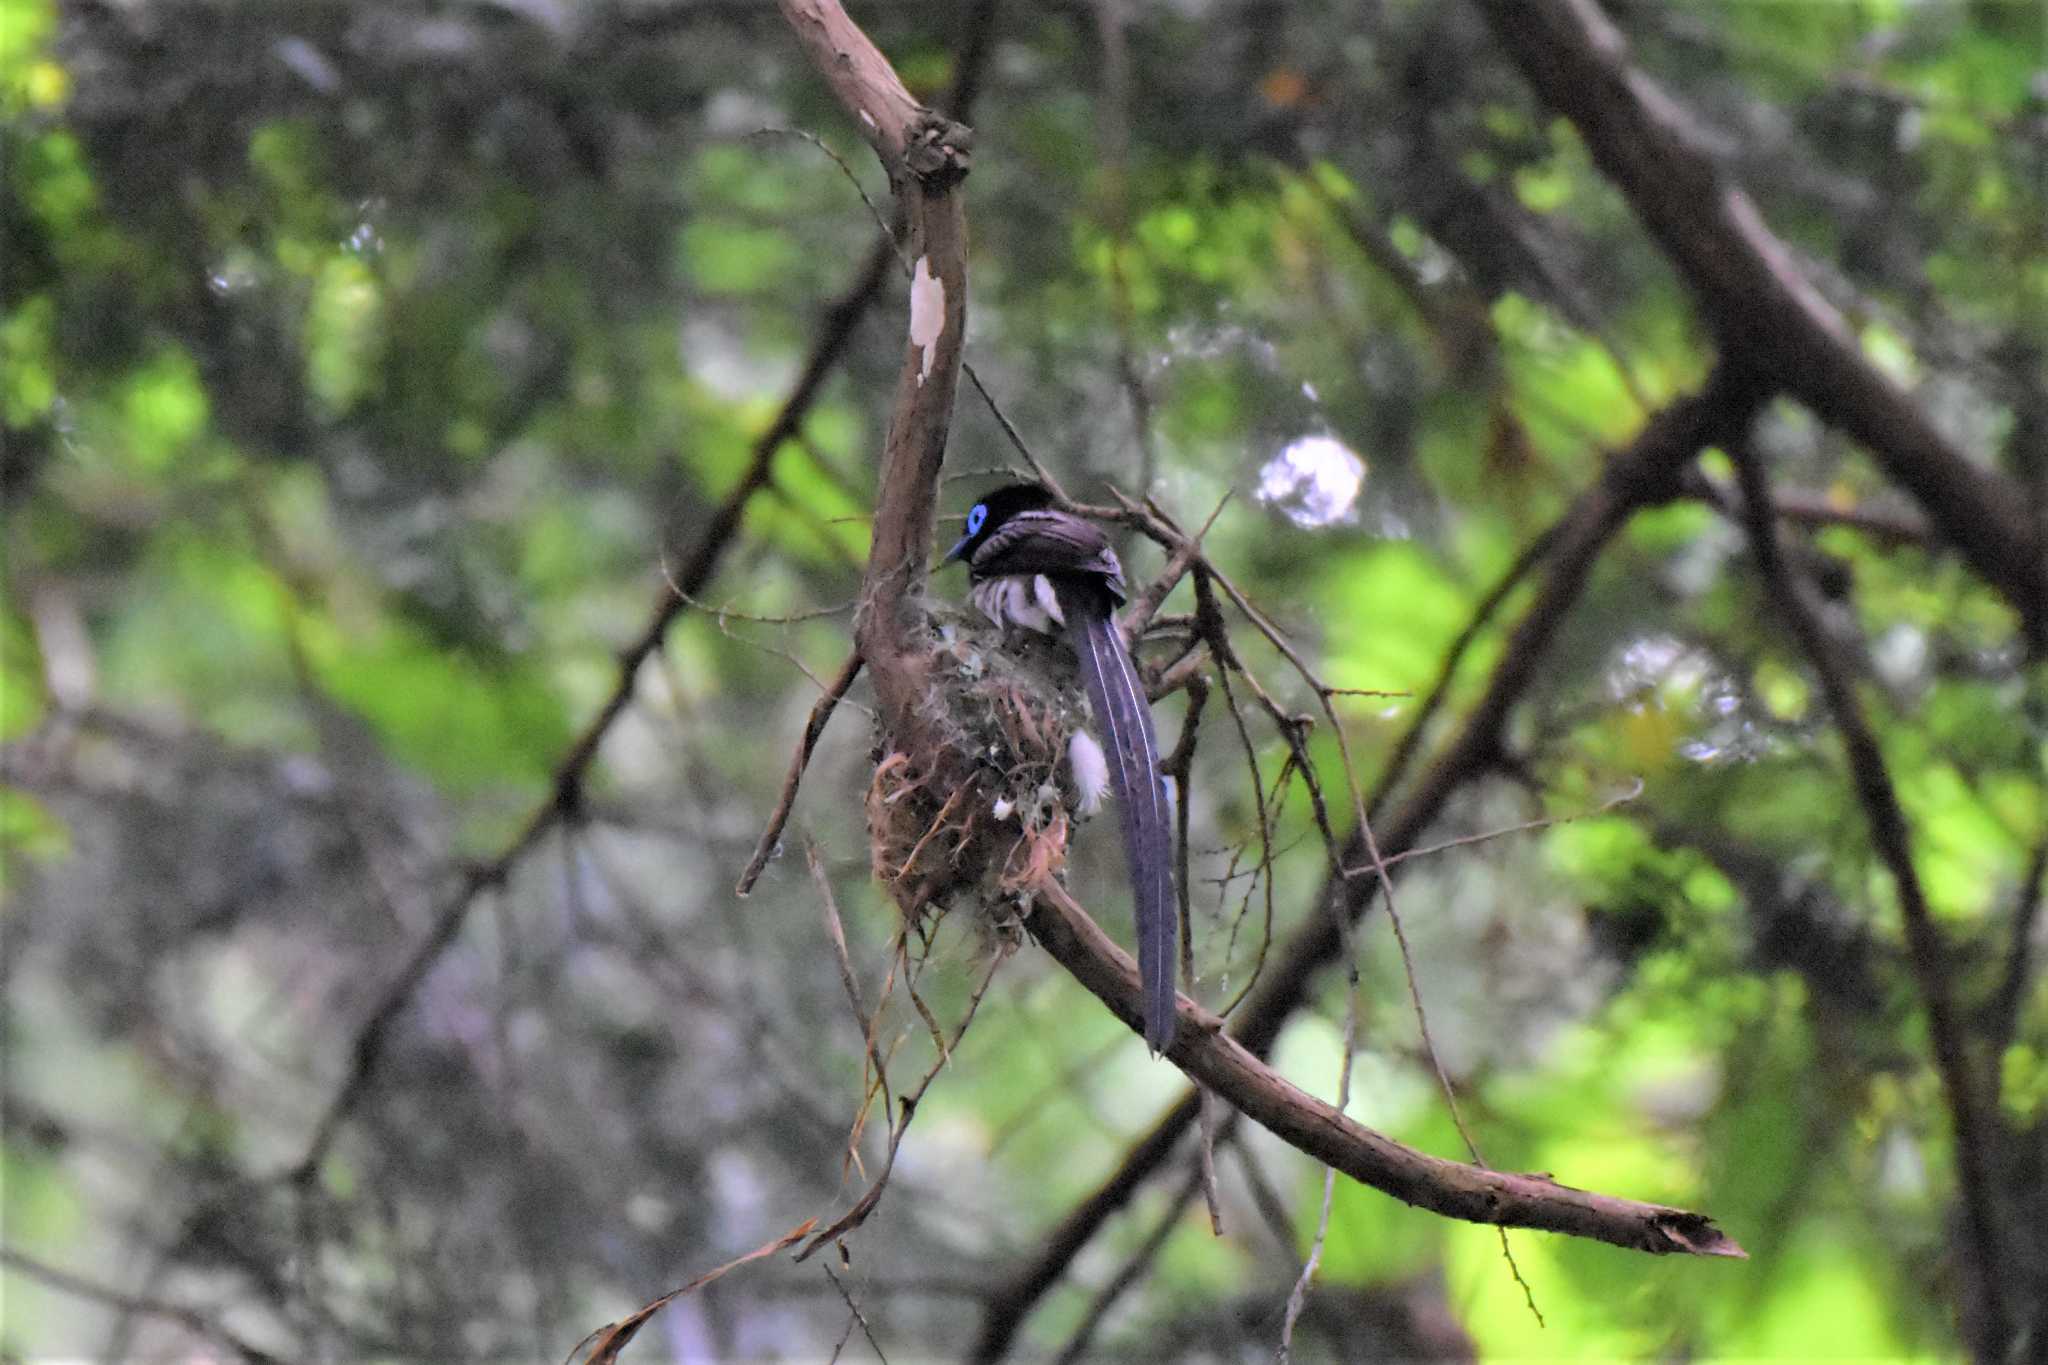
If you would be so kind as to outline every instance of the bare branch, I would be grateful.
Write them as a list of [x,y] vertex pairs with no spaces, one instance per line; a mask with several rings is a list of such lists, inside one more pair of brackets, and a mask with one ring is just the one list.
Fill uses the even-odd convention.
[[570,1358],[574,1362],[587,1345],[590,1353],[581,1357],[581,1365],[615,1365],[620,1353],[655,1314],[677,1299],[688,1295],[745,1265],[778,1253],[802,1239],[816,1224],[813,1218],[768,1243],[711,1270],[648,1303],[633,1313],[590,1334],[571,1351]]
[[659,649],[671,624],[708,585],[727,549],[737,537],[748,501],[767,485],[775,453],[802,425],[831,371],[845,355],[860,322],[881,291],[894,250],[885,239],[876,243],[853,286],[827,309],[809,359],[773,421],[755,441],[746,470],[714,514],[698,544],[673,579],[674,589],[665,584],[644,627],[620,653],[614,686],[555,768],[549,794],[499,855],[469,871],[354,1035],[346,1077],[314,1126],[305,1151],[285,1175],[295,1183],[306,1183],[316,1175],[340,1128],[362,1098],[379,1063],[389,1032],[422,982],[460,932],[479,893],[504,884],[519,861],[555,825],[578,814],[588,773],[607,733],[632,700],[641,667]]
[[849,654],[839,671],[812,708],[797,750],[793,756],[779,796],[754,852],[735,887],[735,894],[741,897],[749,895],[779,843],[805,770],[839,701],[844,697],[861,670],[862,658],[857,650]]
[[912,128],[927,112],[900,81],[891,65],[835,0],[782,0],[780,9],[819,72],[824,76],[848,111],[853,114],[861,134],[875,150],[894,181],[905,156]]
[[1943,437],[1914,403],[1864,357],[1844,319],[1800,271],[1789,248],[1774,235],[1745,191],[1723,171],[1688,114],[1629,60],[1628,42],[1591,0],[1479,0],[1496,34],[1542,96],[1575,125],[1599,168],[1615,183],[1693,289],[1731,357],[1765,375],[1852,437],[1924,508],[1936,528],[2017,610],[2037,651],[2048,647],[2048,548],[2028,521],[2024,491],[1972,461]]
[[[1561,1232],[1653,1253],[1741,1257],[1745,1253],[1704,1215],[1570,1188],[1539,1174],[1515,1175],[1447,1160],[1416,1151],[1365,1127],[1286,1080],[1222,1030],[1218,1019],[1182,996],[1179,1003],[1181,1025],[1166,1055],[1192,1078],[1222,1096],[1246,1116],[1322,1163],[1410,1204],[1463,1221]],[[1141,993],[1135,964],[1056,882],[1042,883],[1027,925],[1047,952],[1130,1026],[1139,1028]]]
[[[848,1308],[850,1316],[849,1331],[854,1324],[858,1325],[869,1345],[882,1365],[887,1365],[887,1358],[865,1315],[838,1275],[828,1266],[823,1266],[824,1273],[833,1285]],[[846,1338],[842,1336],[841,1348]],[[834,1359],[839,1355],[836,1349]]]
[[[1652,418],[1630,447],[1610,458],[1601,480],[1582,494],[1547,535],[1549,573],[1511,635],[1487,687],[1457,735],[1423,774],[1408,797],[1382,822],[1381,855],[1395,856],[1413,847],[1456,792],[1495,769],[1503,749],[1508,714],[1529,687],[1605,546],[1637,510],[1669,500],[1679,494],[1678,476],[1700,450],[1747,426],[1763,396],[1746,378],[1724,368],[1699,393],[1677,401]],[[1041,1252],[989,1296],[973,1359],[1000,1359],[1032,1307],[1107,1221],[1161,1165],[1196,1118],[1196,1096],[1190,1091],[1127,1153],[1119,1167],[1050,1233]],[[1338,953],[1342,942],[1329,914],[1315,914],[1283,949],[1270,974],[1231,1025],[1234,1038],[1256,1057],[1269,1051],[1288,1019],[1308,1000],[1314,978]],[[1377,878],[1326,885],[1313,902],[1355,919],[1366,911],[1377,888]],[[1366,858],[1361,839],[1345,850],[1343,866],[1355,866]]]

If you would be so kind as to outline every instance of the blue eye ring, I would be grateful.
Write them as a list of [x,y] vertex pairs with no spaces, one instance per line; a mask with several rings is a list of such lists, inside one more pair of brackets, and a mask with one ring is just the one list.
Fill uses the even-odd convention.
[[967,516],[965,526],[966,533],[970,536],[978,533],[986,521],[987,515],[986,505],[977,503],[970,511]]

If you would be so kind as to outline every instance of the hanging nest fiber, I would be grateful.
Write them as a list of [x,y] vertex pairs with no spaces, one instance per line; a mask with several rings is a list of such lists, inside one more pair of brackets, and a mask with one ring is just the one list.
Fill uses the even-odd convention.
[[1076,680],[1074,660],[1064,645],[1025,630],[1006,633],[977,615],[935,604],[930,621],[930,687],[922,707],[924,740],[914,754],[881,735],[866,803],[873,870],[911,923],[967,894],[995,920],[1009,921],[1021,893],[1063,868],[1076,798],[1067,759],[1068,740],[1089,720],[1088,704]]

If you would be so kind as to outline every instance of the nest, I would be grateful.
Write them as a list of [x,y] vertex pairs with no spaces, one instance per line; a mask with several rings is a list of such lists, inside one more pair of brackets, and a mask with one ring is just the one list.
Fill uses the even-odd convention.
[[930,628],[930,684],[916,753],[884,734],[866,801],[873,870],[912,924],[966,893],[993,917],[1008,920],[1020,894],[1063,868],[1075,799],[1067,757],[1068,741],[1090,716],[1066,646],[1024,630],[1006,633],[983,619],[949,607],[934,607]]

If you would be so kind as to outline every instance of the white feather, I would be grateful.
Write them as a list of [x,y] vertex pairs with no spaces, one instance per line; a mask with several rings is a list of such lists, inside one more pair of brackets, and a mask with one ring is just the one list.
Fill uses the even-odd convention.
[[1075,730],[1069,741],[1069,761],[1078,797],[1078,810],[1080,814],[1092,816],[1099,811],[1109,788],[1109,774],[1106,758],[1098,743],[1085,731]]
[[1056,592],[1044,574],[1035,574],[1031,579],[1033,596],[1038,606],[1050,621],[1064,627],[1066,623]]
[[1037,610],[1030,596],[1026,581],[1020,577],[1010,576],[1005,579],[1006,589],[1006,610],[1009,620],[1017,625],[1033,629],[1039,628],[1035,623]]
[[1043,576],[1006,575],[982,580],[974,584],[970,592],[971,600],[986,618],[1000,627],[1018,626],[1047,634],[1055,633],[1055,622],[1059,622],[1057,597]]

